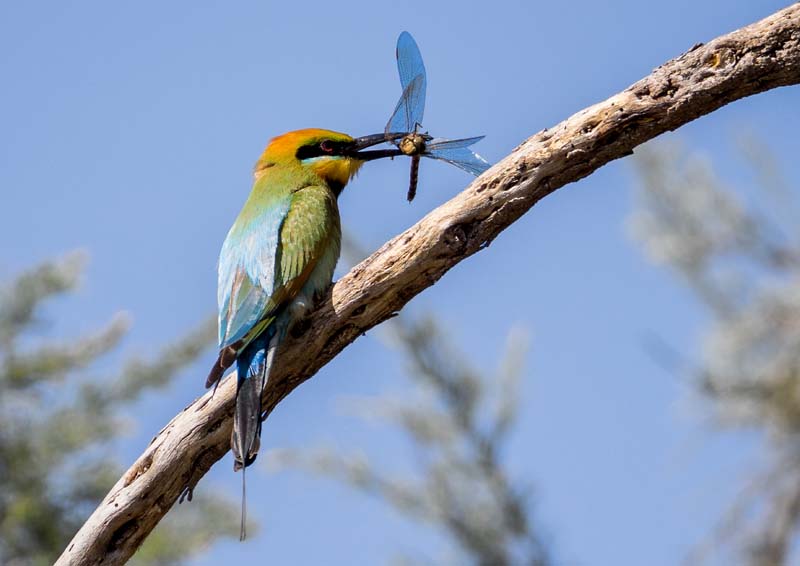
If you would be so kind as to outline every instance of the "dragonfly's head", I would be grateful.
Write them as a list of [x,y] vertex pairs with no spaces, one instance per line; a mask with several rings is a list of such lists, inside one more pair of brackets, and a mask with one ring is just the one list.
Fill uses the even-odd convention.
[[402,137],[397,144],[398,148],[404,155],[411,156],[422,154],[426,148],[426,142],[433,138],[425,134],[415,133],[409,133]]
[[384,157],[399,155],[399,150],[395,149],[364,151],[364,149],[387,141],[386,134],[377,134],[358,138],[354,138],[346,134],[329,130],[310,128],[286,133],[271,140],[255,166],[256,179],[267,173],[275,166],[292,167],[299,167],[312,173],[324,181],[338,194],[347,183],[357,172],[364,162]]

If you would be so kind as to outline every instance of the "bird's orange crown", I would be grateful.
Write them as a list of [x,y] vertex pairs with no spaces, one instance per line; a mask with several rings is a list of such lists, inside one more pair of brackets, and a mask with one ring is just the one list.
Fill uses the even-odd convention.
[[343,187],[357,172],[364,162],[354,157],[326,153],[326,148],[353,142],[353,138],[346,134],[329,130],[314,128],[308,128],[285,133],[272,139],[269,143],[256,164],[254,174],[258,178],[274,165],[279,165],[308,167],[318,176],[332,185]]

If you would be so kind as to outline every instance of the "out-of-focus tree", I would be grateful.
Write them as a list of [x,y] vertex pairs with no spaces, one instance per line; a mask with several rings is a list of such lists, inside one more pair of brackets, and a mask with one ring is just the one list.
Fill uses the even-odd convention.
[[[48,338],[42,330],[50,326],[42,314],[45,303],[70,294],[78,284],[85,260],[84,253],[72,253],[57,261],[47,262],[22,274],[0,291],[0,563],[9,566],[47,565],[54,562],[79,527],[123,471],[112,455],[112,443],[127,429],[123,414],[144,392],[168,385],[180,370],[192,362],[213,343],[214,325],[210,320],[161,351],[153,360],[132,359],[118,372],[101,370],[102,379],[96,376],[101,356],[117,349],[129,325],[125,316],[117,315],[106,326],[91,334],[59,342]],[[217,537],[234,536],[238,510],[221,496],[206,492],[196,497],[191,505],[182,505],[166,518],[131,562],[140,565],[179,564],[208,546]]]
[[[510,332],[505,353],[496,371],[486,375],[449,341],[434,317],[414,319],[407,315],[401,315],[384,324],[381,335],[389,345],[400,348],[408,364],[407,375],[414,387],[401,396],[391,395],[360,400],[349,405],[364,419],[378,419],[398,428],[410,441],[417,470],[410,477],[397,475],[380,467],[362,454],[343,454],[339,451],[322,448],[307,450],[275,450],[268,455],[268,463],[271,468],[301,468],[341,481],[360,491],[379,498],[396,510],[417,521],[423,521],[444,535],[450,544],[447,552],[453,563],[481,566],[544,566],[551,563],[549,550],[535,521],[530,486],[513,479],[504,465],[503,448],[516,422],[519,397],[518,386],[528,345],[524,331]],[[345,240],[345,250],[352,258],[361,255],[352,241]],[[398,564],[420,563],[417,552],[414,556],[397,556]],[[449,562],[446,558],[434,563]]]
[[769,152],[752,138],[744,138],[740,150],[755,180],[752,194],[734,191],[719,179],[708,160],[686,153],[681,147],[661,144],[637,150],[638,205],[630,223],[634,234],[654,261],[667,267],[688,285],[713,318],[698,360],[687,365],[705,399],[709,399],[716,422],[722,427],[755,429],[763,443],[763,460],[756,463],[759,470],[723,519],[717,532],[688,559],[692,563],[719,559],[727,552],[735,562],[760,566],[779,566],[797,560],[797,536],[800,525],[800,229],[800,208]]

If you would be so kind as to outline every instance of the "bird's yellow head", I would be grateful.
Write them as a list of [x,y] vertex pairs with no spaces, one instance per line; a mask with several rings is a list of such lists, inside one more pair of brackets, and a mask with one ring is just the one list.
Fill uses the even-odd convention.
[[337,194],[358,171],[365,161],[401,154],[397,149],[367,151],[360,150],[386,141],[385,134],[377,134],[358,138],[354,138],[346,134],[325,129],[309,128],[286,133],[272,139],[264,151],[256,164],[254,173],[257,179],[275,165],[294,166],[306,168],[327,183]]

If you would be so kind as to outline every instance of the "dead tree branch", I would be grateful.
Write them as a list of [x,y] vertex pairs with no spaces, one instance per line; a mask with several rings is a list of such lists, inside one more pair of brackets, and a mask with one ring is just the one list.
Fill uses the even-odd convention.
[[[490,244],[492,240],[542,198],[569,183],[581,179],[612,160],[631,154],[635,147],[667,131],[673,130],[730,102],[771,89],[800,82],[800,4],[795,4],[761,21],[705,44],[699,44],[617,95],[579,112],[553,128],[535,134],[455,197],[389,242],[336,283],[305,323],[298,324],[282,351],[264,398],[269,410],[362,334],[400,310],[411,298],[438,281],[450,268]],[[187,487],[193,488],[210,467],[228,451],[235,384],[228,378],[213,397],[207,393],[176,416],[152,441],[143,454],[113,488],[64,551],[57,564],[124,564]]]

